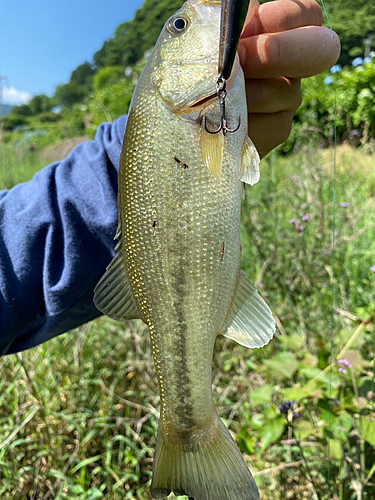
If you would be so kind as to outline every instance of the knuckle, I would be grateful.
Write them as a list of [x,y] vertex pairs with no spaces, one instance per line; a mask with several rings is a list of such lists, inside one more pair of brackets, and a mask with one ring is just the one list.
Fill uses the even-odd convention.
[[316,25],[321,26],[323,22],[323,15],[322,10],[319,4],[314,0],[312,0],[310,4],[310,8],[309,11],[311,16],[312,24]]

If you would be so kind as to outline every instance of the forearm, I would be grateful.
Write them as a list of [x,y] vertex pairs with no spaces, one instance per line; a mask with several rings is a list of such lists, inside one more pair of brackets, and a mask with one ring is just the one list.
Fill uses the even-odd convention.
[[82,324],[100,315],[92,303],[93,289],[113,256],[114,236],[117,223],[117,171],[126,119],[122,118],[112,125],[106,123],[100,127],[94,141],[89,141],[80,145],[62,162],[53,164],[38,172],[31,181],[19,185],[8,191],[0,191],[0,355],[19,351],[36,345]]

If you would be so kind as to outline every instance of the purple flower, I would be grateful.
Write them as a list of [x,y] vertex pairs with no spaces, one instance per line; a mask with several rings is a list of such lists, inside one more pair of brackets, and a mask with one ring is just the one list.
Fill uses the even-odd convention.
[[344,208],[348,207],[348,202],[343,202],[339,204],[341,205],[340,206]]
[[310,218],[310,214],[306,214],[302,216],[302,221],[308,221]]
[[289,409],[292,407],[293,407],[294,402],[292,401],[284,401],[286,402],[282,402],[279,406],[279,411],[280,413],[287,414]]
[[289,224],[295,224],[295,219],[293,218],[289,220]]
[[343,368],[340,367],[338,370],[340,372],[344,374],[348,373],[347,372],[347,370]]
[[345,358],[343,359],[338,360],[338,364],[343,365],[349,368],[352,368],[352,366],[350,362],[346,359]]
[[297,412],[293,412],[293,418],[299,418],[300,416],[301,415]]
[[337,237],[339,236],[339,232],[338,231],[334,231],[334,236]]
[[374,265],[370,267],[370,269],[374,274],[375,272],[375,265]]

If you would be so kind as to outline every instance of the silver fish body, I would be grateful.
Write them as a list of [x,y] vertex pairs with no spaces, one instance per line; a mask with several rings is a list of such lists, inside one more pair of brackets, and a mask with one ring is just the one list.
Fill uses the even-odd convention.
[[254,500],[258,498],[256,485],[236,445],[218,416],[212,400],[211,371],[213,349],[216,336],[222,333],[249,347],[260,347],[269,341],[274,331],[274,322],[268,307],[240,271],[240,209],[243,181],[254,184],[259,178],[257,153],[247,135],[247,114],[243,73],[237,61],[227,87],[227,105],[229,126],[241,117],[241,126],[237,132],[225,135],[207,133],[201,123],[205,114],[208,126],[220,121],[220,112],[215,92],[220,21],[220,2],[216,0],[190,0],[167,22],[135,89],[129,113],[120,162],[118,203],[119,207],[118,252],[95,290],[95,303],[102,312],[120,320],[140,317],[149,327],[156,371],[160,388],[161,411],[151,490],[154,498],[165,498],[171,491],[201,500]]

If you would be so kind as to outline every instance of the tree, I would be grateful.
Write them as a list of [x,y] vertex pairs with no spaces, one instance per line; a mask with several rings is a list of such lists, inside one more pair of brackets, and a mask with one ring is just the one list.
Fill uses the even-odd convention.
[[[355,56],[354,53],[364,55],[364,40],[368,35],[372,35],[371,49],[375,51],[375,2],[367,0],[357,0],[354,4],[352,0],[326,0],[325,3],[327,12],[333,28],[338,34],[340,38],[342,48],[339,63],[343,65],[349,64]],[[358,50],[353,51],[354,47]]]
[[94,56],[94,62],[97,67],[120,65],[124,67],[134,64],[141,59],[146,51],[152,48],[156,41],[165,22],[182,4],[182,0],[145,0],[143,6],[137,11],[133,20],[120,24],[115,32],[114,37],[104,42],[103,46]]
[[75,83],[88,89],[91,89],[93,76],[95,74],[95,70],[90,62],[85,62],[76,68],[71,74],[69,83]]
[[65,107],[70,107],[74,104],[83,101],[86,95],[87,91],[85,87],[73,81],[66,84],[61,85],[57,86],[54,94],[53,99],[55,105]]
[[31,116],[32,114],[30,107],[26,104],[22,105],[16,106],[13,106],[9,114],[20,116]]
[[41,95],[36,95],[29,101],[28,105],[30,109],[32,115],[35,115],[40,113],[49,111],[53,108],[53,104],[51,98],[43,94],[39,94]]
[[123,79],[125,80],[124,72],[124,68],[121,66],[107,66],[98,70],[94,77],[92,86],[94,91],[99,90],[116,83]]

